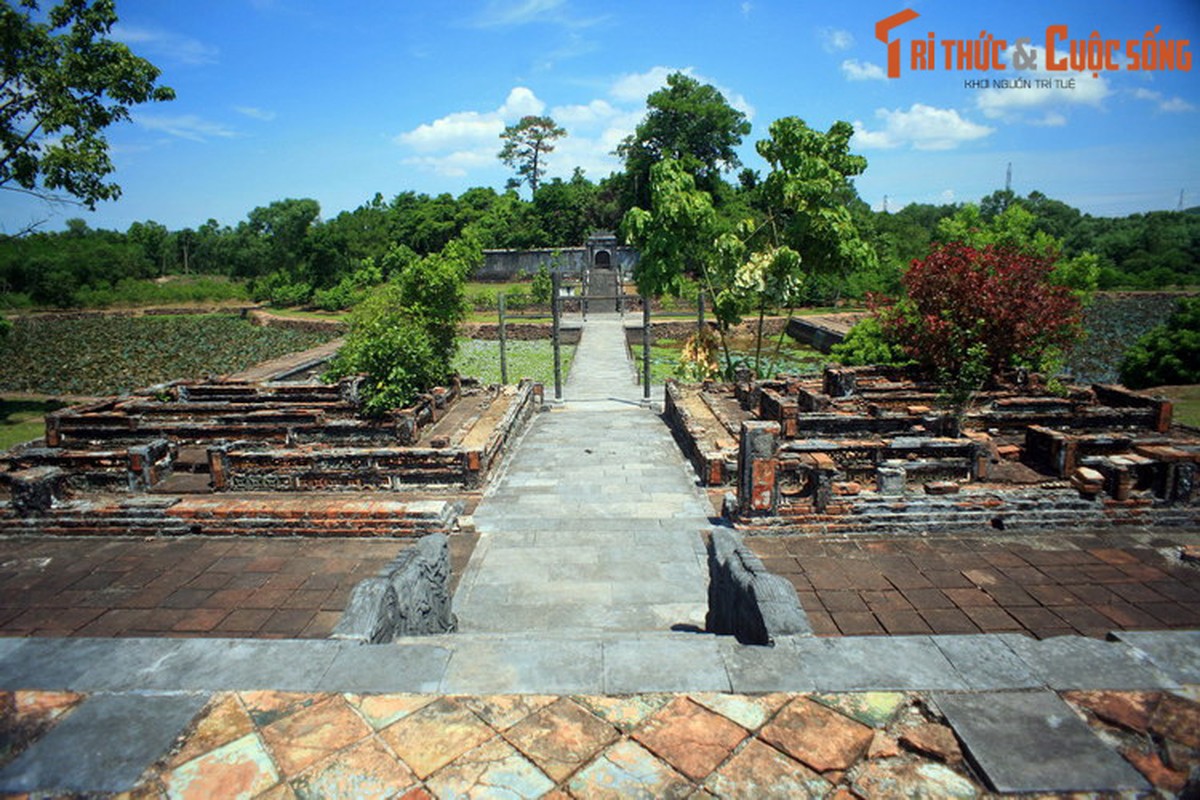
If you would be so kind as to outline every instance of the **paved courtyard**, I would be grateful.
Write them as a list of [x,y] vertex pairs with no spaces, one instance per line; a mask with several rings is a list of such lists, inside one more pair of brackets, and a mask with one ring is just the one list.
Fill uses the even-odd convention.
[[1200,544],[1200,531],[1012,534],[972,537],[751,538],[750,543],[768,567],[793,583],[817,636],[782,637],[770,648],[701,633],[707,601],[703,538],[710,510],[661,422],[643,405],[626,355],[620,318],[595,316],[586,325],[563,404],[539,415],[503,474],[472,514],[479,540],[457,536],[455,604],[462,632],[371,646],[326,638],[354,583],[392,560],[405,543],[386,539],[11,539],[0,548],[0,794],[70,796],[311,798],[322,797],[958,797],[1105,792],[1148,798],[1200,790],[1200,570],[1177,557],[1182,546]]

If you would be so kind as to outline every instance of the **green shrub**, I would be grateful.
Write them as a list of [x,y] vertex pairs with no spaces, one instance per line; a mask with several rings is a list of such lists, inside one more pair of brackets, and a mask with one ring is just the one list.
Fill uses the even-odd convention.
[[545,264],[542,264],[533,279],[530,289],[530,296],[534,304],[546,305],[551,302],[553,290],[553,279],[549,270]]
[[350,332],[344,345],[331,364],[326,378],[333,380],[349,375],[362,374],[366,376],[363,392],[365,414],[378,417],[393,409],[409,406],[419,393],[433,386],[446,376],[446,366],[437,356],[433,339],[424,325],[408,316],[401,307],[401,297],[397,286],[389,284],[372,293],[351,315]]
[[1166,322],[1143,335],[1127,352],[1120,366],[1121,382],[1133,389],[1163,385],[1200,384],[1200,297],[1189,297],[1181,300]]
[[440,252],[407,264],[391,281],[373,290],[351,315],[346,342],[326,373],[326,379],[334,380],[347,375],[362,374],[367,378],[363,386],[363,411],[369,415],[381,416],[394,409],[408,406],[420,394],[448,378],[458,344],[455,332],[464,315],[465,279],[482,255],[477,243],[453,240]]
[[911,362],[904,353],[902,348],[888,342],[879,320],[875,317],[867,317],[851,328],[842,343],[835,345],[831,348],[831,354],[842,364],[848,366],[879,365],[897,365]]

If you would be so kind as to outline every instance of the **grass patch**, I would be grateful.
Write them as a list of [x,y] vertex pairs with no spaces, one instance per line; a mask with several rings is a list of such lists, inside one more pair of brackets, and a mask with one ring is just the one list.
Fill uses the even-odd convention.
[[[776,337],[766,337],[763,342],[762,371],[764,375],[813,373],[820,370],[830,357],[811,347],[794,341],[789,337],[785,337],[777,357],[775,353]],[[659,339],[651,343],[651,382],[662,383],[668,378],[679,378],[679,360],[684,343],[683,339]],[[754,361],[754,338],[748,335],[730,336],[730,355],[735,364],[744,362],[752,366]],[[642,346],[638,343],[630,346],[638,375],[642,372]],[[724,368],[724,355],[718,350],[718,363]]]
[[1165,396],[1173,402],[1173,419],[1175,423],[1200,428],[1200,384],[1188,385],[1164,386],[1146,390],[1149,394]]
[[224,374],[238,371],[272,358],[315,346],[337,336],[335,331],[305,331],[257,326],[237,316],[214,314],[129,317],[97,316],[51,319],[27,317],[18,319],[6,341],[0,344],[0,362],[5,365],[0,377],[0,391],[51,394],[105,395],[124,392],[174,379],[200,378],[208,374]]
[[[510,383],[516,383],[522,378],[527,377],[547,385],[553,385],[554,376],[552,343],[548,340],[514,341],[507,342],[508,379]],[[485,384],[500,383],[500,349],[498,341],[488,340],[460,339],[458,352],[453,363],[454,369],[462,376],[476,378]],[[561,345],[562,376],[565,382],[575,351],[575,345]]]
[[44,414],[63,408],[65,404],[57,401],[14,399],[0,398],[0,451],[5,451],[18,444],[40,438],[44,435]]

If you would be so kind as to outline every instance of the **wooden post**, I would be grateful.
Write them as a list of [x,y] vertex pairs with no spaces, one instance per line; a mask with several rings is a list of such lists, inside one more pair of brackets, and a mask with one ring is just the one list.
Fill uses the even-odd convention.
[[705,309],[704,305],[705,299],[705,294],[703,289],[698,291],[697,334],[698,339],[703,337],[705,322]]
[[651,362],[650,345],[651,341],[650,330],[650,296],[642,295],[643,313],[643,400],[649,402],[651,395]]
[[501,380],[501,384],[508,384],[508,376],[506,346],[506,295],[501,292],[498,296],[499,324],[500,366]]
[[552,333],[555,391],[555,401],[562,401],[561,351],[560,344],[560,297],[561,277],[559,272],[555,270],[552,274],[552,299],[551,303],[552,317]]

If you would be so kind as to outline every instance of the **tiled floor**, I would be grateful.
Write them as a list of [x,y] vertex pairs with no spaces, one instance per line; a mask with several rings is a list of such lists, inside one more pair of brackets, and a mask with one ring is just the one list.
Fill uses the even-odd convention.
[[[931,711],[927,698],[913,693],[883,692],[812,695],[645,694],[622,697],[527,695],[476,696],[308,694],[262,691],[215,694],[171,749],[143,773],[131,797],[387,798],[510,797],[708,797],[846,797],[901,796],[978,797],[987,788],[965,760],[956,734]],[[1186,767],[1200,755],[1200,704],[1183,696],[1159,692],[1069,692],[1062,695],[1095,730],[1102,730],[1123,757],[1160,790],[1179,793],[1187,778]],[[88,696],[69,692],[0,692],[0,731],[6,744],[0,760],[3,767],[74,711]]]
[[924,634],[1027,632],[1040,638],[1073,633],[1099,637],[1114,629],[1200,628],[1200,567],[1178,559],[1179,546],[1200,541],[1200,532],[1156,532],[1153,538],[1114,532],[1098,535],[1074,534],[1011,535],[974,538],[892,538],[748,537],[746,541],[770,571],[790,579],[817,635]]
[[0,634],[7,636],[206,636],[276,638],[326,638],[336,623],[355,583],[378,572],[407,546],[407,541],[391,539],[248,539],[187,537],[175,539],[93,538],[0,539]]

